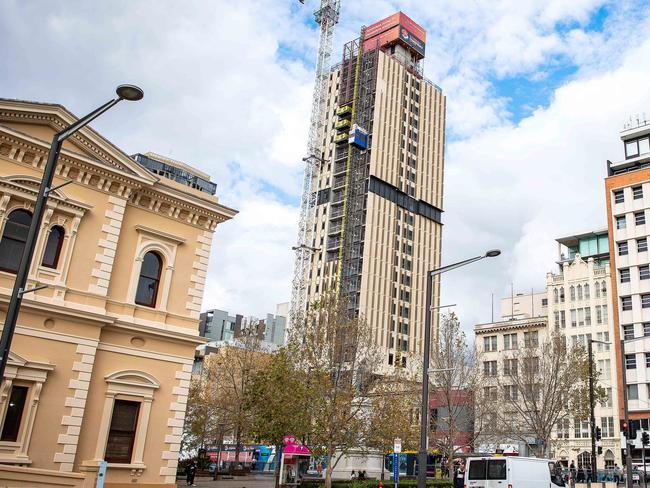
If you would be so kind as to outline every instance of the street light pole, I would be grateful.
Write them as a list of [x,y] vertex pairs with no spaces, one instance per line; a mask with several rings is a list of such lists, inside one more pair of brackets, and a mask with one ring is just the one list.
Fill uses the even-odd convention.
[[482,255],[432,270],[427,273],[425,318],[425,323],[423,351],[422,386],[422,393],[420,423],[420,441],[418,457],[418,488],[426,488],[427,451],[428,431],[428,417],[429,375],[430,355],[432,299],[433,278],[438,275],[451,270],[470,264],[488,257],[495,257],[501,254],[501,250],[491,250]]
[[3,378],[22,300],[24,294],[43,288],[42,286],[26,290],[25,288],[35,249],[41,223],[49,195],[53,188],[51,187],[59,154],[64,141],[72,135],[118,103],[122,100],[138,101],[145,95],[141,89],[133,85],[119,85],[116,90],[118,96],[54,135],[37,197],[31,222],[28,232],[8,307],[4,325],[0,339],[0,380]]

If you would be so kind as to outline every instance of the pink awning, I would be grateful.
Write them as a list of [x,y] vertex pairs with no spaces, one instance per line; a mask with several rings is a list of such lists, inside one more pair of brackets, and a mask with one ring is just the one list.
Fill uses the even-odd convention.
[[283,448],[282,455],[293,456],[310,456],[311,454],[309,450],[306,446],[298,444],[288,444]]

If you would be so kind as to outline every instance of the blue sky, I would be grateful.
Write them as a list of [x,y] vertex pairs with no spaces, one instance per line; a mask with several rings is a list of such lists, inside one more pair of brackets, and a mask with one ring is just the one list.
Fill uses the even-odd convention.
[[[63,10],[56,4],[4,0],[0,19],[2,71],[0,75],[0,96],[61,103],[81,115],[110,97],[117,83],[132,82],[144,87],[146,98],[131,109],[110,111],[93,126],[129,154],[151,150],[189,163],[212,175],[222,202],[239,210],[239,216],[216,230],[204,306],[257,316],[274,311],[275,304],[289,300],[300,194],[318,35],[311,17],[318,0],[251,0],[236,3],[226,0],[178,2],[151,0],[92,3],[74,0]],[[458,303],[457,311],[465,327],[490,318],[490,295],[507,296],[511,280],[518,291],[544,288],[546,272],[554,270],[555,237],[604,226],[604,160],[622,157],[618,133],[631,113],[650,113],[650,1],[585,0],[437,0],[342,0],[341,20],[334,35],[333,63],[339,61],[343,43],[357,36],[361,27],[401,9],[428,30],[425,75],[442,87],[447,98],[447,137],[444,196],[443,264],[499,246],[503,256],[444,276],[442,302]]]

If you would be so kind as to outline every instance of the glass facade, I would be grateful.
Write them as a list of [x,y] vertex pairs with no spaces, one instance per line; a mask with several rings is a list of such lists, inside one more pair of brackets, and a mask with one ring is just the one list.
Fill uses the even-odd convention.
[[183,169],[151,158],[141,154],[136,154],[131,157],[140,164],[155,174],[159,175],[207,193],[214,195],[216,192],[216,184],[202,178]]

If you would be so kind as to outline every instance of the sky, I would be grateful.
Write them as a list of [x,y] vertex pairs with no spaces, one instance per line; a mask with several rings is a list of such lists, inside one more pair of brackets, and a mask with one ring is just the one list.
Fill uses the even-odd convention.
[[[276,303],[289,301],[303,168],[301,158],[305,156],[318,36],[312,13],[319,5],[317,0],[213,0],[176,2],[169,0],[113,0],[109,2],[0,0],[0,60],[0,97],[61,103],[80,116],[111,98],[118,83],[135,83],[146,91],[141,103],[121,104],[94,122],[92,126],[127,153],[151,151],[186,162],[210,174],[221,203],[239,210],[236,218],[216,228],[203,306],[259,317],[274,312]],[[512,282],[516,292],[544,290],[547,272],[556,270],[557,237],[606,227],[604,183],[607,162],[624,158],[619,133],[627,120],[650,114],[650,1],[556,0],[342,0],[341,13],[334,37],[332,61],[339,62],[343,44],[359,35],[359,29],[401,9],[428,31],[424,75],[442,88],[447,103],[442,263],[447,264],[499,247],[504,254],[446,274],[442,279],[441,304],[453,303],[465,328],[491,320],[491,294],[497,299],[509,295]]]

